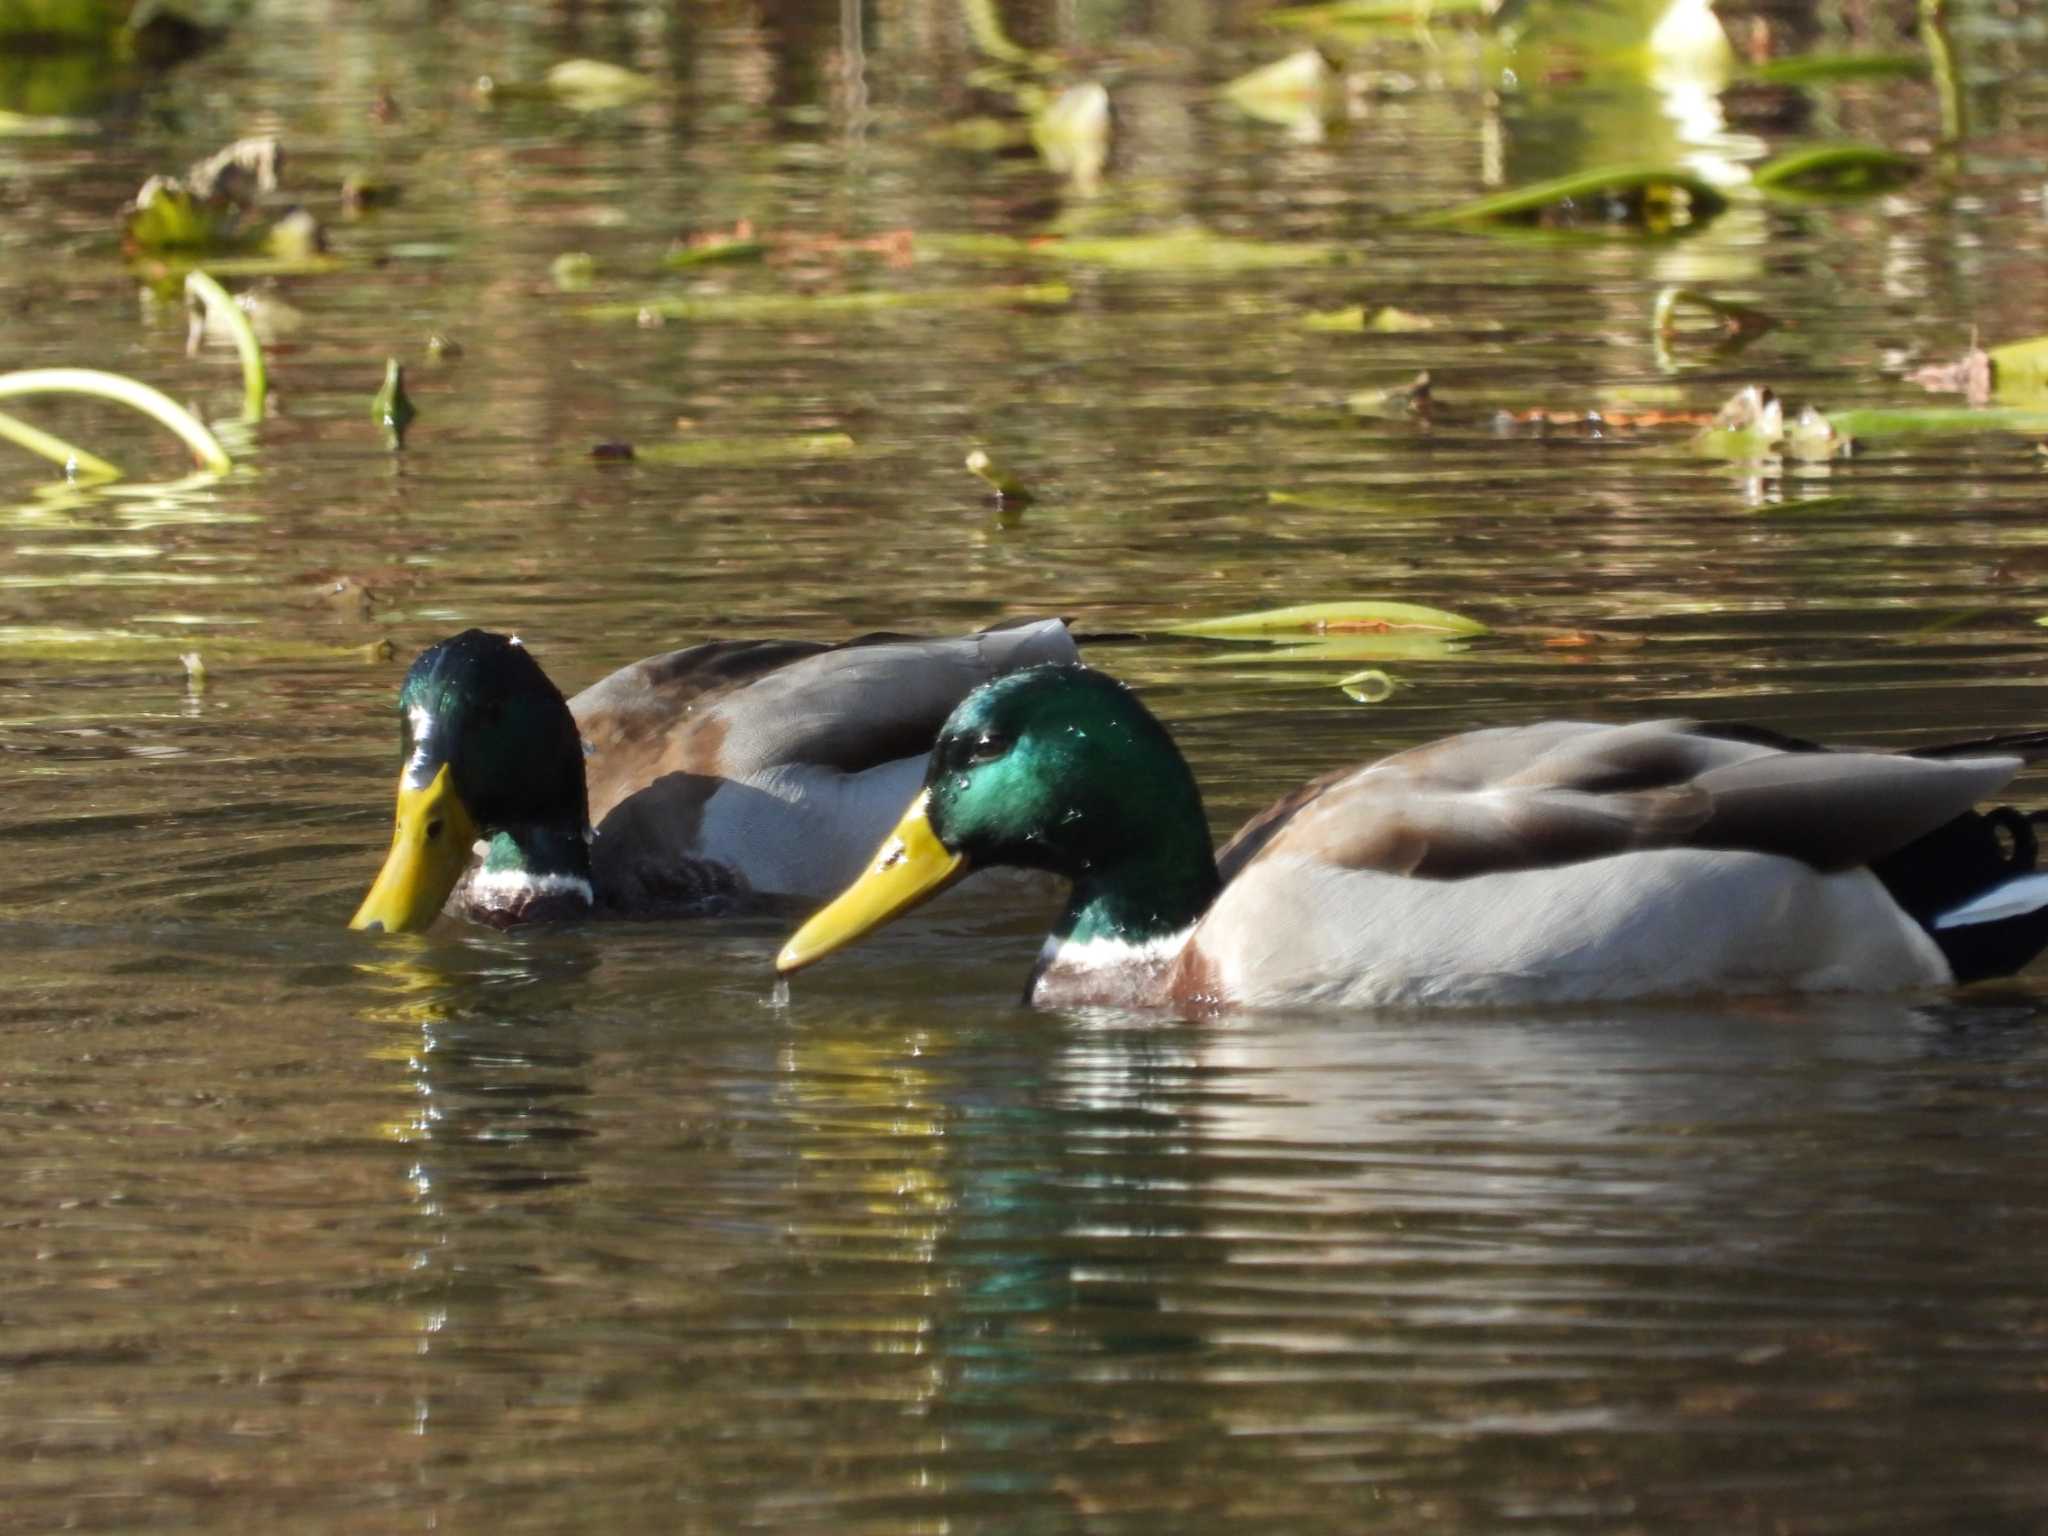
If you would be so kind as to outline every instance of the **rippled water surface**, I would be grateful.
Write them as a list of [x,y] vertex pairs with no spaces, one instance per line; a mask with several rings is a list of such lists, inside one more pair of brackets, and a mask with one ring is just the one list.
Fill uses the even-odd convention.
[[[2026,7],[1952,4],[1966,138],[1945,150],[1940,93],[1924,78],[1793,88],[1645,80],[1587,8],[1533,6],[1514,55],[1452,25],[1350,39],[1351,120],[1318,141],[1238,113],[1216,87],[1298,44],[1247,7],[1008,9],[1011,34],[1111,90],[1114,157],[1092,193],[1018,152],[951,148],[936,131],[1007,106],[954,6],[868,5],[264,6],[195,60],[93,89],[10,61],[0,104],[84,119],[69,135],[0,138],[0,328],[7,366],[86,364],[136,373],[223,420],[238,472],[191,483],[153,427],[78,403],[24,407],[135,474],[111,491],[35,495],[36,461],[14,456],[0,524],[0,1524],[10,1529],[1102,1531],[2033,1531],[2048,1521],[2048,997],[2038,974],[1958,996],[1476,1017],[1034,1015],[1014,1003],[1047,914],[1031,894],[960,895],[773,994],[769,920],[370,940],[342,929],[388,839],[396,682],[414,649],[470,623],[516,631],[568,689],[640,655],[705,636],[959,630],[1018,613],[1066,613],[1097,647],[1173,723],[1223,825],[1321,768],[1471,723],[1694,714],[1895,745],[2044,725],[2042,460],[2027,434],[1875,435],[1830,467],[1736,466],[1690,453],[1684,424],[1752,381],[1828,409],[1929,404],[1908,371],[2047,330],[2048,27]],[[337,270],[258,284],[297,313],[271,350],[275,414],[238,434],[232,352],[185,354],[183,313],[139,289],[113,231],[136,185],[258,129],[286,143],[286,190],[329,222]],[[1738,190],[1734,210],[1688,240],[1500,239],[1398,222],[1497,185],[1620,159],[1685,159]],[[1155,637],[1181,618],[1356,595],[1453,607],[1493,626],[1470,646],[1321,658]],[[1869,138],[1925,157],[1920,180],[1873,200],[1765,205],[1742,169],[1793,143]],[[1042,240],[1195,228],[1304,249],[1280,266],[1218,272],[1064,259]],[[1825,2],[1730,19],[1744,47],[1917,50],[1888,8]],[[1692,333],[1661,354],[1648,317],[1667,284],[1701,286],[1781,321],[1736,354]],[[579,54],[645,71],[646,99],[587,114],[470,81],[524,82]],[[669,242],[748,221],[771,243],[766,263],[665,271]],[[404,359],[421,418],[403,455],[385,451],[368,410],[386,355]],[[999,517],[959,465],[984,444],[1034,479],[1038,502]],[[1343,334],[1303,324],[1351,304],[1399,307],[1429,329]],[[898,294],[894,308],[718,309],[733,299]],[[697,446],[700,463],[594,462],[601,441]],[[397,188],[395,206],[349,219],[338,190],[352,172]],[[1430,373],[1431,412],[1352,404]],[[1368,707],[1334,685],[1367,664],[1397,687]],[[658,296],[709,306],[655,327],[630,316]],[[593,286],[565,292],[550,265],[580,251]],[[973,259],[942,236],[1038,241]]]

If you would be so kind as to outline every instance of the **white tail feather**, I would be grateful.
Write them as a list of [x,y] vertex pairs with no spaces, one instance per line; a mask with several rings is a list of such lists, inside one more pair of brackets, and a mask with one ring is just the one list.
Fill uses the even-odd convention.
[[2035,871],[2009,879],[1967,901],[1935,916],[1932,926],[1937,931],[1999,921],[2027,914],[2048,906],[2048,871]]

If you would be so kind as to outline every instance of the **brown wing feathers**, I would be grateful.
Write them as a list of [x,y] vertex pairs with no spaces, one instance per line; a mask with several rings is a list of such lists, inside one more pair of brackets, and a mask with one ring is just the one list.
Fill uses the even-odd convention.
[[1225,880],[1262,852],[1287,853],[1345,867],[1444,879],[1573,862],[1634,849],[1686,846],[1776,853],[1825,869],[1855,867],[1883,857],[1964,813],[2011,778],[2021,764],[2017,756],[1946,758],[1818,750],[1760,735],[1665,721],[1619,728],[1566,722],[1468,733],[1317,780],[1252,819],[1218,857]]

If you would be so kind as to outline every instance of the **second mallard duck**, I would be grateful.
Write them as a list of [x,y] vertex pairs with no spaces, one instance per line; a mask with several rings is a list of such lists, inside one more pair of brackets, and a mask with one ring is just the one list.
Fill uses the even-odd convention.
[[2048,872],[2034,871],[2034,817],[2009,809],[1973,811],[2048,745],[2043,737],[2010,738],[1911,755],[1824,750],[1761,730],[1667,721],[1619,727],[1568,721],[1470,732],[1315,780],[1259,814],[1215,857],[1194,778],[1165,729],[1128,689],[1092,669],[1068,664],[1019,671],[976,690],[941,730],[922,789],[858,881],[803,925],[777,957],[781,972],[803,968],[984,864],[1048,870],[1072,881],[1071,897],[1034,970],[1027,996],[1038,1005],[1492,1005],[1784,990],[1889,989],[1942,985],[2013,972],[2048,942]]
[[722,641],[634,662],[567,701],[518,640],[472,628],[421,653],[398,694],[404,742],[393,843],[383,868],[350,924],[359,930],[415,931],[448,909],[493,925],[593,914],[656,915],[729,908],[769,897],[823,897],[851,879],[920,779],[935,731],[972,687],[1021,666],[1076,659],[1075,644],[1060,620],[1037,620],[947,640],[873,636],[836,646],[800,641]]

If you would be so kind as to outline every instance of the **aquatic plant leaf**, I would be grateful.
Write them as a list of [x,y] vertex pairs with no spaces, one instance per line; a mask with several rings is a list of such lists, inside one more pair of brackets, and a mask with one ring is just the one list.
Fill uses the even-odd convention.
[[1094,188],[1108,159],[1111,122],[1109,97],[1106,88],[1095,81],[1071,86],[1033,115],[1031,126],[1033,143],[1050,169],[1069,178],[1081,189]]
[[559,102],[573,111],[592,112],[629,105],[645,98],[655,90],[655,83],[650,77],[605,61],[583,58],[575,58],[557,62],[545,73],[546,90]]
[[1991,373],[1991,388],[1995,397],[2010,404],[2048,402],[2048,335],[2006,344],[1990,349],[1986,355]]
[[1435,329],[1437,322],[1426,316],[1391,306],[1380,306],[1370,310],[1361,304],[1338,310],[1312,313],[1303,317],[1302,326],[1311,332],[1332,333],[1375,333],[1392,334]]
[[2048,432],[2048,405],[2036,406],[1865,408],[1839,410],[1832,416],[1836,429],[1856,437],[1940,436],[1999,431],[2033,435]]
[[[1447,660],[1468,652],[1471,637],[1416,630],[1392,630],[1387,632],[1335,634],[1300,643],[1285,643],[1278,637],[1203,637],[1267,641],[1257,646],[1234,645],[1227,654],[1197,658],[1196,665],[1243,667],[1249,665],[1263,668],[1301,663],[1425,662]],[[1326,675],[1312,679],[1320,685],[1328,682]]]
[[185,288],[188,304],[198,308],[201,318],[188,343],[188,352],[194,351],[208,319],[223,328],[235,341],[243,371],[245,390],[244,421],[255,422],[263,420],[267,395],[267,375],[262,350],[248,313],[210,275],[196,269],[186,275]]
[[968,471],[989,485],[999,499],[1020,505],[1028,504],[1034,499],[1033,494],[1025,483],[1006,465],[995,459],[984,450],[977,448],[968,453],[964,462]]
[[1344,254],[1338,247],[1318,243],[1251,240],[1219,235],[1198,226],[1183,226],[1155,235],[1028,240],[998,235],[922,235],[916,242],[921,255],[937,258],[1010,262],[1023,259],[1066,263],[1129,272],[1225,275],[1336,263]]
[[977,49],[986,56],[1006,64],[1041,73],[1049,72],[1058,67],[1058,60],[1052,56],[1028,50],[1017,44],[1006,33],[996,7],[996,0],[961,0],[962,14]]
[[767,242],[756,238],[732,236],[678,243],[663,255],[662,265],[672,269],[684,269],[717,264],[754,262],[764,259],[768,249]]
[[1863,80],[1926,77],[1931,70],[1927,58],[1914,54],[1828,54],[1816,53],[1790,56],[1765,62],[1742,71],[1742,78],[1758,83],[1776,85],[1811,85]]
[[1250,117],[1293,130],[1299,138],[1312,139],[1320,136],[1326,124],[1344,114],[1344,79],[1320,49],[1308,46],[1238,77],[1222,87],[1222,95]]
[[404,387],[403,368],[396,358],[388,358],[383,381],[371,404],[372,419],[383,431],[388,447],[395,451],[403,448],[405,434],[418,414]]
[[101,481],[119,479],[123,473],[118,467],[66,441],[5,413],[0,413],[0,436],[63,467],[69,481]]
[[693,437],[677,442],[635,446],[635,460],[664,466],[693,468],[762,466],[817,458],[842,456],[856,451],[856,441],[848,434],[833,432],[779,437],[711,436]]
[[96,132],[97,125],[92,119],[38,114],[30,114],[0,109],[0,138],[15,137],[68,137]]
[[1383,635],[1398,631],[1416,631],[1468,636],[1488,633],[1486,625],[1465,616],[1430,607],[1388,600],[1344,600],[1290,606],[1191,621],[1164,627],[1163,633],[1211,638],[1271,641],[1274,637],[1304,633],[1326,636],[1340,634]]
[[1867,196],[1894,189],[1920,175],[1922,163],[1912,156],[1877,146],[1861,144],[1835,144],[1814,146],[1781,155],[1752,171],[1754,185],[1772,195],[1796,198],[1833,199]]
[[199,198],[169,178],[152,178],[144,187],[128,213],[124,228],[124,243],[129,250],[155,254],[171,252],[210,252],[241,249],[252,243],[248,233],[241,228],[241,211],[230,204]]
[[1014,306],[1059,307],[1072,301],[1072,289],[1062,282],[1029,285],[891,290],[815,294],[742,294],[660,297],[637,303],[611,303],[588,306],[578,312],[589,318],[607,321],[630,320],[683,321],[692,323],[806,321],[904,311],[991,308]]
[[1336,31],[1351,28],[1410,26],[1486,19],[1500,6],[1500,0],[1328,0],[1324,3],[1292,6],[1269,12],[1263,18],[1268,25],[1295,29]]
[[597,275],[597,262],[589,252],[573,251],[558,254],[550,263],[549,272],[551,281],[558,291],[569,292],[585,291],[594,285]]
[[1507,224],[1571,228],[1626,228],[1659,235],[1703,225],[1727,209],[1728,197],[1693,172],[1670,166],[1618,166],[1592,169],[1502,192],[1418,217],[1411,221],[1425,226]]
[[14,371],[0,376],[0,398],[47,393],[79,394],[116,402],[151,417],[186,443],[197,462],[210,471],[221,474],[232,468],[232,460],[211,432],[192,415],[153,387],[123,375],[85,368],[46,368]]

